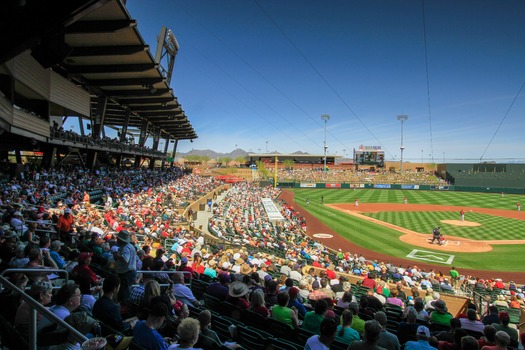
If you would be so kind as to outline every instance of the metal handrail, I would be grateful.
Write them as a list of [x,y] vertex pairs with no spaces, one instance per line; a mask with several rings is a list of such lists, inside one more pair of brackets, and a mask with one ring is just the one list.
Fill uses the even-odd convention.
[[[61,269],[54,269],[34,268],[36,269],[30,268],[9,268],[11,269],[6,269],[1,272],[0,276],[5,278],[6,273],[16,273],[20,272],[25,273],[45,272],[52,273],[65,274],[65,284],[68,284],[69,278],[69,274],[67,270]],[[3,289],[3,285],[4,284],[0,283],[0,291],[4,290]]]
[[47,318],[64,327],[72,334],[75,339],[81,343],[82,343],[88,339],[83,334],[51,312],[38,302],[28,295],[22,290],[5,278],[2,273],[0,276],[0,282],[2,285],[6,285],[13,290],[20,294],[20,296],[31,308],[29,327],[29,350],[37,350],[37,311],[39,312]]

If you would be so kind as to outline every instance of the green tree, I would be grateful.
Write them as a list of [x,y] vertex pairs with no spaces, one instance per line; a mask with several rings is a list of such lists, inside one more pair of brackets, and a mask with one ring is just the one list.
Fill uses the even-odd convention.
[[265,164],[261,161],[256,161],[257,169],[262,179],[267,179],[271,177],[270,171],[268,169]]
[[246,165],[247,160],[246,157],[242,156],[239,156],[235,158],[235,161],[239,163],[242,166]]
[[294,161],[290,159],[285,159],[282,163],[286,169],[292,169],[294,165]]

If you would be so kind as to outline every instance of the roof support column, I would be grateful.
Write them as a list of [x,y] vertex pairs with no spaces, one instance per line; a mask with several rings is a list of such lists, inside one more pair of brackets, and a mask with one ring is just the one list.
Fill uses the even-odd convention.
[[120,142],[123,143],[126,141],[127,136],[127,132],[129,123],[130,115],[130,110],[128,109],[126,109],[124,120],[124,123],[120,133]]
[[94,121],[92,131],[92,138],[97,140],[100,139],[100,135],[102,127],[103,127],[104,123],[105,114],[107,106],[107,98],[103,96],[102,96],[97,99],[97,104],[96,111],[94,115]]
[[[161,131],[159,127],[158,129],[154,130],[154,135],[152,149],[153,151],[157,151],[158,149],[160,138]],[[149,169],[154,169],[156,158],[157,157],[151,156],[150,159]]]
[[172,160],[171,165],[173,168],[175,161],[176,152],[178,144],[178,139],[175,139],[174,142],[174,144],[172,152]]
[[165,140],[165,143],[163,151],[163,155],[161,163],[161,169],[163,169],[166,162],[166,158],[170,141],[169,135]]

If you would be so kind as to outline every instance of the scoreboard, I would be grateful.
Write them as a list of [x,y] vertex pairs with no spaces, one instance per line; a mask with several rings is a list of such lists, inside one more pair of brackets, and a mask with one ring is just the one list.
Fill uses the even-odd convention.
[[360,151],[354,151],[354,161],[356,165],[374,165],[378,167],[384,167],[384,151],[364,151],[358,150]]

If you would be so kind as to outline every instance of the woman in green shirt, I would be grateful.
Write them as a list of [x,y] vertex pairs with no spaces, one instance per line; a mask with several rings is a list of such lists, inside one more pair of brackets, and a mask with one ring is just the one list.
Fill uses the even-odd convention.
[[280,292],[277,296],[277,304],[272,307],[271,313],[271,317],[281,322],[285,323],[294,329],[297,328],[298,324],[297,309],[287,307],[289,300],[289,294],[286,292]]

